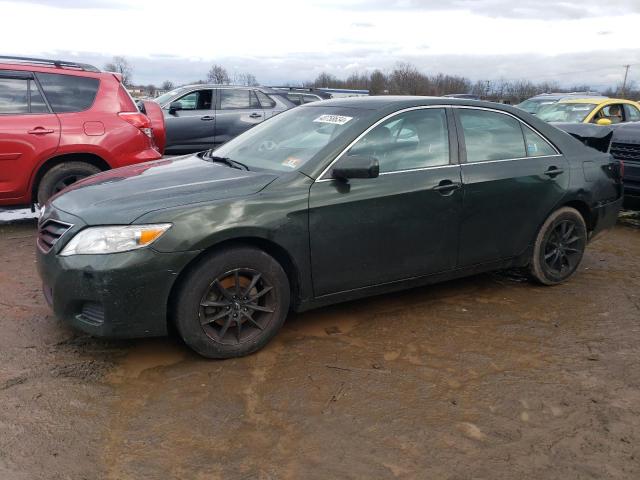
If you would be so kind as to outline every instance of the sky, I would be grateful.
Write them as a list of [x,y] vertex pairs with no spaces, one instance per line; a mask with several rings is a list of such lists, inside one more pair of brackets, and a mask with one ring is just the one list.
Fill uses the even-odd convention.
[[400,62],[410,62],[425,74],[445,73],[465,76],[473,80],[524,79],[535,81],[554,81],[564,86],[587,84],[598,90],[621,83],[625,64],[631,64],[629,79],[640,84],[640,0],[271,0],[240,0],[226,1],[186,0],[167,2],[156,0],[0,0],[0,54],[53,57],[90,63],[102,68],[115,54],[127,57],[134,67],[133,81],[138,84],[161,83],[167,79],[178,85],[205,78],[211,63],[221,64],[231,73],[253,73],[263,85],[293,84],[314,79],[322,71],[344,78],[353,72],[388,71]]

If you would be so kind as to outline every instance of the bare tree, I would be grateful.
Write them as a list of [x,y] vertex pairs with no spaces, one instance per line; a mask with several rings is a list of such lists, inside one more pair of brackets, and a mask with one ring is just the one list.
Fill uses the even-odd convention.
[[174,83],[168,80],[166,80],[162,83],[161,88],[162,90],[166,90],[168,91],[173,89],[174,87]]
[[380,95],[388,93],[387,79],[384,73],[379,70],[376,70],[370,75],[369,92],[372,95]]
[[221,65],[214,64],[210,69],[207,75],[207,80],[212,83],[217,84],[231,84],[230,78],[227,71]]
[[121,56],[114,56],[111,62],[106,64],[104,68],[107,71],[118,73],[122,76],[122,81],[124,85],[128,87],[132,86],[133,67],[125,57]]
[[250,86],[257,86],[259,85],[256,78],[253,74],[249,73],[235,73],[233,76],[233,83],[237,85]]

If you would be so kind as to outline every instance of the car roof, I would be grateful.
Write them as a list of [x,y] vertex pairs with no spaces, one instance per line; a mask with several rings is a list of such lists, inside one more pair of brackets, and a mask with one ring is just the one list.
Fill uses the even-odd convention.
[[0,70],[27,71],[45,73],[56,73],[70,75],[97,77],[111,73],[102,71],[92,65],[62,60],[55,60],[25,57],[0,56]]
[[607,103],[625,103],[637,105],[637,103],[630,100],[623,99],[592,97],[594,98],[590,98],[565,98],[558,103],[592,104],[601,105]]
[[380,96],[366,96],[337,98],[306,104],[304,106],[315,107],[337,107],[356,108],[374,110],[378,110],[390,107],[399,109],[417,106],[438,105],[455,105],[474,106],[498,109],[510,110],[512,107],[492,102],[476,100],[445,97],[413,96],[393,96],[384,95]]

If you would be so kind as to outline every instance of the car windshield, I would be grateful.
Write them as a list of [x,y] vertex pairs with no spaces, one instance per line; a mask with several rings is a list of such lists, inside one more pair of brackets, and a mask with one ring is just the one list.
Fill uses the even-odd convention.
[[170,91],[153,99],[158,104],[162,105],[181,91],[181,87]]
[[251,170],[260,169],[283,171],[297,170],[329,143],[344,132],[358,119],[356,109],[336,107],[298,107],[282,113],[254,127],[215,150],[213,155],[244,164]]
[[556,100],[544,99],[529,99],[517,105],[517,107],[529,113],[536,114],[540,108],[546,105],[550,105],[556,103]]
[[538,117],[543,120],[549,122],[578,123],[582,122],[596,106],[595,104],[585,103],[557,103],[546,107],[538,112]]

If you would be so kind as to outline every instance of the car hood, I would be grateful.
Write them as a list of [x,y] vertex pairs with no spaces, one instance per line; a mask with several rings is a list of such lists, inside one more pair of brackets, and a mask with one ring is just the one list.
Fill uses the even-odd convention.
[[614,128],[613,142],[625,143],[634,144],[640,144],[640,122],[632,122],[626,123],[617,124],[615,130]]
[[261,190],[278,177],[274,174],[240,170],[205,160],[197,155],[191,155],[145,163],[103,172],[73,184],[51,200],[51,205],[55,208],[80,217],[89,225],[106,224],[128,224],[147,212],[185,205],[253,194]]

